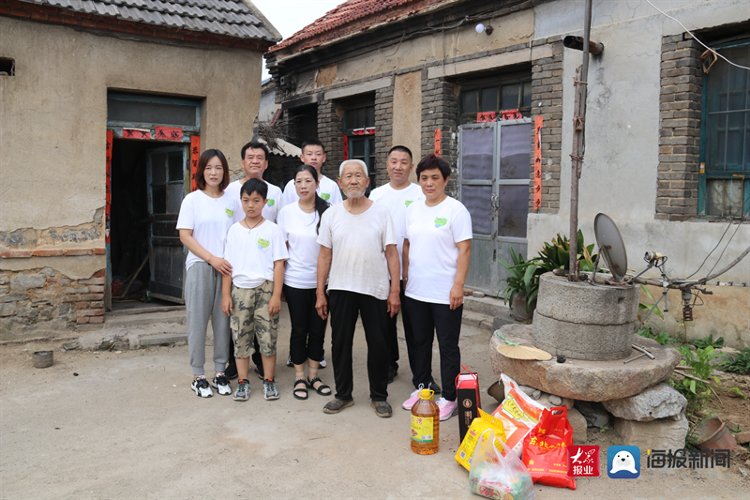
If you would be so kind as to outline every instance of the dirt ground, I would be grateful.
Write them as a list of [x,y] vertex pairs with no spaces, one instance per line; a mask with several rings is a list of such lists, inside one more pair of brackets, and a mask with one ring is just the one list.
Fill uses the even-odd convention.
[[[236,403],[229,397],[197,398],[189,388],[190,374],[186,345],[120,352],[62,351],[60,340],[25,344],[0,344],[0,499],[76,498],[85,499],[370,498],[476,498],[469,492],[468,475],[452,458],[459,444],[457,418],[441,423],[441,449],[436,456],[417,456],[409,449],[409,413],[399,407],[411,390],[402,337],[402,370],[388,390],[395,414],[389,419],[378,418],[368,404],[364,336],[360,331],[355,342],[355,405],[334,416],[321,411],[327,399],[312,392],[306,402],[291,397],[292,369],[279,365],[280,401],[263,401],[258,378],[250,380],[253,392],[248,402]],[[577,491],[535,486],[536,499],[579,498],[595,499],[648,498],[739,498],[748,495],[750,481],[736,469],[674,470],[644,468],[638,480],[607,479],[605,463],[599,478],[579,479]],[[479,372],[484,410],[492,411],[498,404],[484,392],[493,379],[487,353],[489,333],[466,325],[461,340],[463,363]],[[54,350],[55,364],[46,370],[32,367],[32,352],[45,348]],[[593,436],[597,445],[619,444],[611,434]],[[280,341],[279,360],[286,360],[289,342]],[[333,386],[333,371],[330,366],[321,372],[324,380]],[[288,332],[288,318],[283,314],[280,332]]]

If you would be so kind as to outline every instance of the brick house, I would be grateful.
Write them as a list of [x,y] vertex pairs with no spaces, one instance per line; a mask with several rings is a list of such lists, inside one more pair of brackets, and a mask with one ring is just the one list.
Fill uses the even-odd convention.
[[[8,0],[0,3],[0,167],[4,180],[0,212],[0,338],[19,338],[30,328],[57,331],[77,325],[103,322],[105,313],[128,286],[142,295],[181,302],[183,251],[173,224],[183,196],[191,189],[191,172],[202,149],[219,148],[225,152],[233,169],[240,169],[239,149],[250,137],[260,98],[261,56],[281,36],[248,0],[186,0],[179,2],[116,0]],[[259,82],[240,86],[237,82]]]
[[[343,158],[359,158],[369,162],[375,186],[387,182],[384,164],[386,151],[395,143],[406,144],[418,157],[437,150],[456,167],[450,188],[472,212],[475,236],[469,281],[472,287],[496,296],[503,287],[503,266],[511,246],[531,256],[557,233],[568,234],[570,171],[575,69],[582,63],[581,51],[564,47],[564,36],[583,34],[584,1],[563,0],[506,0],[491,2],[456,0],[350,0],[270,49],[265,57],[276,84],[278,118],[292,143],[317,134],[329,148],[327,172],[331,176]],[[743,0],[708,0],[697,5],[689,0],[665,2],[594,2],[591,38],[605,45],[603,55],[590,59],[586,153],[580,187],[579,220],[587,242],[594,242],[593,217],[601,211],[615,219],[626,243],[632,272],[646,267],[639,257],[649,249],[669,255],[668,271],[673,278],[689,276],[710,255],[695,277],[728,263],[750,245],[750,115],[747,110],[750,88],[750,73],[706,54],[687,29],[738,65],[750,66],[750,12]],[[682,322],[680,293],[669,292],[670,311],[662,326],[689,336],[722,335],[731,346],[750,345],[750,294],[745,287],[714,287],[692,322]],[[746,260],[721,277],[722,281],[750,284],[750,267]],[[534,140],[540,144],[541,176],[534,177]]]

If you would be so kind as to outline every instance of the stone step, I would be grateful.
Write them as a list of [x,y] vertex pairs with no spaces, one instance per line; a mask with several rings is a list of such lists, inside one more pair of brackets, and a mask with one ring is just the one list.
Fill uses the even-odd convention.
[[167,323],[183,325],[186,320],[185,308],[181,307],[179,308],[173,308],[147,311],[131,312],[127,314],[121,313],[108,313],[105,318],[105,324],[109,327],[133,327],[151,325],[162,323]]
[[504,300],[500,298],[485,296],[470,295],[464,297],[464,312],[469,311],[475,312],[491,316],[509,316],[509,309]]

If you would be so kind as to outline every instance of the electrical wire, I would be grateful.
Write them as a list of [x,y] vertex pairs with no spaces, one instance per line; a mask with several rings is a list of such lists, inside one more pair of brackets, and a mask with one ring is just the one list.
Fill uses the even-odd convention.
[[711,275],[714,270],[720,261],[730,244],[732,240],[742,225],[741,221],[737,226],[735,230],[730,237],[722,251],[718,257],[712,268],[708,271],[707,275]]
[[708,259],[719,246],[720,245],[733,222],[731,219],[729,223],[726,227],[720,239],[716,244],[706,256],[698,268],[684,279],[689,279],[699,272],[702,267],[704,266]]
[[740,65],[733,62],[726,58],[726,57],[704,43],[695,35],[681,22],[677,19],[671,16],[657,7],[649,0],[645,0],[648,4],[663,15],[672,20],[676,22],[694,39],[701,45],[716,56],[722,59],[731,65],[738,68],[750,71],[750,67]]

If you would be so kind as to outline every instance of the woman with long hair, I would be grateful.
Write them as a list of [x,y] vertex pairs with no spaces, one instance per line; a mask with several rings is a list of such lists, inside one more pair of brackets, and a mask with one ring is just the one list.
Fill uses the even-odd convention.
[[206,398],[214,395],[206,378],[204,369],[206,332],[210,318],[214,337],[213,357],[215,374],[212,384],[222,396],[231,394],[231,388],[224,372],[228,356],[230,332],[228,318],[221,309],[221,289],[222,275],[231,276],[231,264],[223,258],[226,235],[233,222],[233,212],[236,206],[236,201],[224,192],[229,182],[229,167],[225,156],[219,149],[208,149],[201,154],[196,173],[197,190],[190,193],[183,199],[176,226],[182,243],[188,250],[184,291],[187,317],[188,345],[193,376],[191,387],[198,397]]
[[[315,192],[319,182],[316,169],[308,165],[301,165],[294,176],[294,187],[299,198],[297,202],[285,205],[278,214],[277,222],[281,229],[287,242],[289,257],[286,263],[283,290],[288,305],[292,327],[290,342],[290,357],[296,371],[292,394],[295,398],[303,400],[308,398],[308,388],[315,390],[318,394],[329,396],[332,391],[318,376],[319,365],[323,357],[323,349],[326,321],[320,318],[315,310],[316,296],[317,262],[320,248],[317,239],[322,214],[330,205]],[[305,366],[308,372],[305,376]]]

